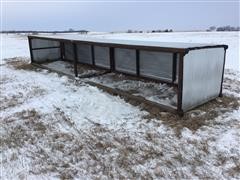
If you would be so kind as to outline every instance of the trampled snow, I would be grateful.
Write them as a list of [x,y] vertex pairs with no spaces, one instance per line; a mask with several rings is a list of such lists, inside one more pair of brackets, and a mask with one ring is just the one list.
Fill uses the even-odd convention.
[[111,88],[119,89],[120,90],[125,91],[136,96],[140,96],[148,100],[174,108],[176,108],[177,103],[176,92],[175,92],[173,87],[171,87],[164,83],[146,82],[138,80],[134,80],[128,79],[122,74],[117,75],[113,73],[108,73],[108,74],[97,77],[92,78],[87,80],[96,82],[102,84]]
[[[133,106],[119,97],[110,95],[94,87],[88,85],[80,80],[76,81],[64,76],[41,69],[35,69],[23,62],[29,60],[27,37],[15,35],[4,35],[3,58],[19,57],[15,59],[1,60],[0,99],[0,179],[79,179],[134,179],[139,178],[152,179],[240,179],[240,168],[240,115],[239,102],[240,72],[232,70],[225,70],[224,97],[218,99],[209,106],[198,108],[190,112],[182,120],[169,113],[158,112],[159,116],[152,118],[150,112],[143,111],[140,106]],[[228,51],[226,63],[228,68],[234,68],[239,70],[239,35],[235,33],[201,33],[126,34],[127,38],[140,38],[164,39],[187,42],[192,41],[222,43],[230,45]],[[120,38],[124,34],[106,34],[100,36],[115,38]]]

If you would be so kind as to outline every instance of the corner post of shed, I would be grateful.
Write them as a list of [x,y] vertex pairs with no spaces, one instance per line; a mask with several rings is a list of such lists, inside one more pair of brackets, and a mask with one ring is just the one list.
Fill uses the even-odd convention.
[[32,43],[32,39],[29,35],[28,38],[28,40],[30,53],[30,60],[32,64],[34,61],[33,56]]
[[76,43],[73,43],[74,59],[74,71],[75,77],[78,77],[77,62],[77,57],[78,59],[77,54],[77,47]]
[[183,116],[184,114],[182,107],[182,103],[183,89],[183,79],[184,63],[184,57],[188,52],[188,50],[184,51],[186,52],[181,52],[179,58],[178,74],[178,84],[177,99],[177,111],[180,116]]
[[222,94],[223,85],[224,75],[225,65],[226,55],[226,51],[228,48],[228,46],[225,46],[224,49],[224,56],[223,65],[222,74],[221,85],[219,94],[219,98],[220,97],[224,96]]

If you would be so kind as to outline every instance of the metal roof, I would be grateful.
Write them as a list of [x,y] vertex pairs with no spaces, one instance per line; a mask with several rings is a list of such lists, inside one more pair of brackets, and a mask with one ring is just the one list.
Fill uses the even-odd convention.
[[80,35],[74,34],[70,35],[33,35],[28,37],[32,38],[36,37],[34,38],[50,39],[54,40],[66,41],[92,43],[111,45],[133,46],[146,47],[165,48],[175,49],[184,50],[188,50],[206,48],[222,47],[227,48],[227,45],[219,44],[213,44],[203,43],[205,44],[197,43],[190,43],[172,42],[168,42],[150,41],[134,40],[118,39],[98,38]]

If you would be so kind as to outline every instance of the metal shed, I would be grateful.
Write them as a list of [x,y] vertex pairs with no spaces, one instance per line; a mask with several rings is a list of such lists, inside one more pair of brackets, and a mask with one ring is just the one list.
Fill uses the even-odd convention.
[[149,41],[118,40],[114,39],[100,39],[75,35],[62,36],[52,35],[47,35],[43,36],[28,36],[31,58],[31,62],[38,63],[60,60],[74,62],[74,74],[78,77],[77,64],[84,64],[121,73],[146,79],[150,79],[173,86],[177,89],[177,104],[176,108],[163,106],[163,109],[177,111],[180,115],[193,108],[217,97],[222,95],[222,87],[227,45],[200,44],[190,43],[157,42]]

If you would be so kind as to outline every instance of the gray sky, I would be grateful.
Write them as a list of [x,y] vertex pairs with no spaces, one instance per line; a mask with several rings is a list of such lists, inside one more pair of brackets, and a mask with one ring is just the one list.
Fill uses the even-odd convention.
[[3,30],[66,30],[70,28],[76,29],[84,29],[94,31],[114,31],[131,29],[140,30],[162,29],[169,28],[176,30],[196,30],[205,29],[212,25],[219,26],[228,25],[239,26],[239,2],[228,1],[222,2],[198,2],[194,1],[188,2],[110,2],[93,2],[89,3],[85,2],[42,2],[10,2],[4,1],[2,6]]

